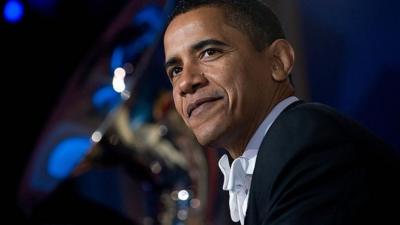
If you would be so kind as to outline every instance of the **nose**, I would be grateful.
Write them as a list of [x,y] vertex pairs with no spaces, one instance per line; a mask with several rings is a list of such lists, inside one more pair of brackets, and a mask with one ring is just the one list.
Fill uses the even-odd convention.
[[188,71],[184,71],[180,78],[178,82],[179,82],[177,86],[179,89],[179,93],[182,97],[188,94],[192,94],[196,92],[196,90],[197,90],[205,86],[208,82],[207,78],[205,77],[204,73],[195,71],[190,71],[186,70]]

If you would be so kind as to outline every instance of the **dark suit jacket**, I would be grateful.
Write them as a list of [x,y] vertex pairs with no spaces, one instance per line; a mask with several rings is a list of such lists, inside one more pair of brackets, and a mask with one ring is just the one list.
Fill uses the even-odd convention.
[[330,108],[321,104],[297,102],[291,105],[281,114],[270,128],[261,145],[258,155],[252,181],[245,221],[245,225],[318,225],[399,224],[400,211],[399,192],[399,162],[396,155],[383,143],[358,125],[340,115]]

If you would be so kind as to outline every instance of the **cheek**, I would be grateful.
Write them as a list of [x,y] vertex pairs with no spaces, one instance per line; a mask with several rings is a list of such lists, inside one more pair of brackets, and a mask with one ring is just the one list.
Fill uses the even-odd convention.
[[223,70],[224,75],[220,79],[221,83],[228,94],[232,99],[231,100],[238,101],[241,99],[236,99],[242,96],[244,91],[248,91],[246,87],[248,80],[247,76],[249,71],[246,71],[246,68],[241,65],[241,63],[233,63],[229,66],[226,66]]
[[177,95],[174,90],[173,95],[174,104],[176,109],[176,110],[180,115],[182,118],[182,99],[178,96]]

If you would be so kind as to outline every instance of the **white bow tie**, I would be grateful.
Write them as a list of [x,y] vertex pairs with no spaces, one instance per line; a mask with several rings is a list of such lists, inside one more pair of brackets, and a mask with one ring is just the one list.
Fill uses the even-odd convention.
[[248,158],[240,157],[234,160],[231,168],[229,165],[228,155],[223,155],[219,162],[219,166],[224,176],[223,190],[229,191],[229,202],[231,219],[235,222],[240,221],[242,225],[244,224],[244,220],[247,208],[248,193],[250,186],[252,173],[248,173],[249,163]]

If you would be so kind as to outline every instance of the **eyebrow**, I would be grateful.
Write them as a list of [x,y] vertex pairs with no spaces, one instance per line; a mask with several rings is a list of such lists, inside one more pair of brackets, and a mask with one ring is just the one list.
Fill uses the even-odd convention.
[[221,41],[214,39],[205,39],[207,40],[203,40],[198,42],[191,47],[191,49],[195,50],[196,51],[200,50],[209,45],[220,46],[227,46],[227,44]]
[[179,61],[177,57],[173,57],[169,59],[164,65],[165,70],[166,70],[171,66],[178,64],[178,60]]
[[[198,51],[210,45],[219,46],[228,46],[227,44],[221,41],[214,39],[206,39],[193,44],[190,48],[193,52]],[[171,66],[177,64],[179,61],[178,57],[173,57],[169,59],[168,59],[165,64],[164,67],[166,69]]]

